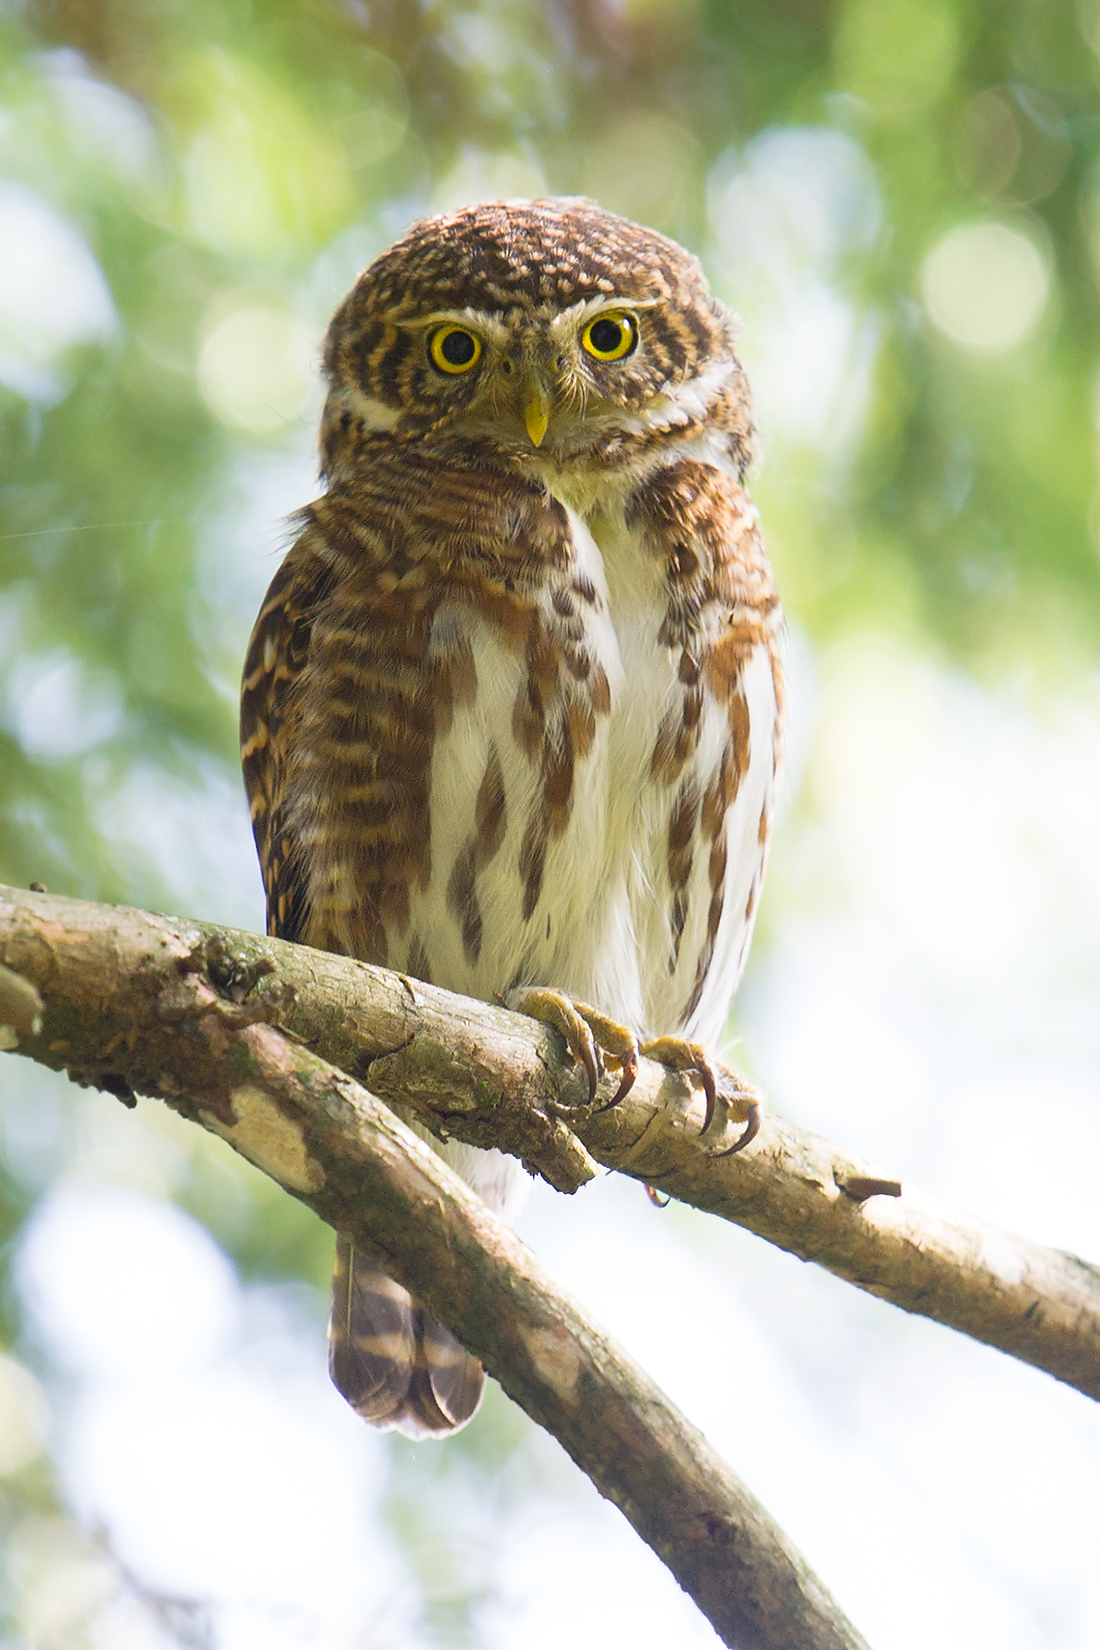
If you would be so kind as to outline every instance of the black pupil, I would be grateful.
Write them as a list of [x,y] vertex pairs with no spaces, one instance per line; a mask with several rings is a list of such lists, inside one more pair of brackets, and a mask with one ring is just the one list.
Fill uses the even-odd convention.
[[440,343],[440,353],[449,364],[455,366],[465,366],[471,362],[475,353],[475,341],[471,334],[457,329],[447,334]]
[[624,327],[622,322],[605,318],[597,321],[593,324],[590,334],[590,340],[594,350],[609,355],[622,346]]

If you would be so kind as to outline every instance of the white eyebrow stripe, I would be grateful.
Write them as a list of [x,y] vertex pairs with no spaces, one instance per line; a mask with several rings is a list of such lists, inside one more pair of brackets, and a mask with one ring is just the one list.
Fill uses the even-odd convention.
[[592,317],[608,310],[642,310],[654,307],[658,303],[656,299],[640,301],[618,296],[602,294],[595,298],[579,301],[562,311],[550,321],[550,331],[555,334],[565,329],[571,329]]
[[506,343],[511,336],[511,331],[497,314],[468,306],[461,309],[439,310],[426,315],[414,317],[385,317],[392,324],[410,330],[421,330],[448,323],[466,326],[480,334],[483,338],[498,344]]
[[[515,322],[510,325],[503,320],[499,311],[489,311],[472,306],[461,308],[443,309],[419,316],[408,316],[393,312],[382,317],[389,324],[412,331],[421,331],[448,323],[466,326],[478,333],[485,341],[501,347],[515,338]],[[548,319],[549,332],[556,338],[579,327],[591,318],[605,312],[615,310],[639,311],[655,307],[659,299],[638,300],[611,294],[600,294],[593,298],[578,301]],[[547,324],[546,310],[547,302],[544,298],[536,306],[531,319]]]

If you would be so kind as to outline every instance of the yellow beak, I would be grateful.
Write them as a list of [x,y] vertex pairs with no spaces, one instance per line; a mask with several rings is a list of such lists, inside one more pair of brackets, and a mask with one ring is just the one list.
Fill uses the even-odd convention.
[[524,420],[530,439],[535,447],[541,446],[548,427],[550,414],[550,397],[544,385],[536,379],[529,381],[527,397],[524,409]]

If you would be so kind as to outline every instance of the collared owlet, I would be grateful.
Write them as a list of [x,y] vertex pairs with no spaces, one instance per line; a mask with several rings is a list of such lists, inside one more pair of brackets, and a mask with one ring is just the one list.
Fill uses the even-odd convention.
[[[594,1079],[599,1050],[629,1086],[640,1036],[657,1059],[696,1074],[713,1113],[713,1077],[704,1050],[718,1041],[749,945],[770,827],[780,733],[782,616],[755,514],[742,485],[755,431],[730,315],[710,294],[697,261],[672,241],[578,198],[483,204],[419,222],[361,275],[331,321],[323,363],[328,386],[320,444],[324,494],[298,517],[298,536],[270,586],[246,658],[242,713],[243,758],[272,934],[372,962],[553,1021]],[[337,1386],[365,1419],[419,1436],[459,1427],[477,1408],[484,1371],[433,1314],[339,1239],[330,1330],[330,1367]],[[508,1216],[527,1176],[503,1154],[450,1143],[441,1152],[485,1200]]]

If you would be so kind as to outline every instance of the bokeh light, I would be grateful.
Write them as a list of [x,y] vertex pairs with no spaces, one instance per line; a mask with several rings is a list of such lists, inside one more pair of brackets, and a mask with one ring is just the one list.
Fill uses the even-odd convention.
[[954,342],[996,355],[1016,347],[1032,333],[1044,314],[1050,295],[1050,278],[1043,254],[1031,237],[1003,223],[989,222],[957,226],[935,243],[922,266],[921,289],[927,311],[938,328]]
[[277,429],[301,414],[317,381],[310,360],[316,340],[295,316],[270,304],[221,300],[206,322],[198,360],[198,380],[203,399],[214,415],[231,426],[259,434]]

